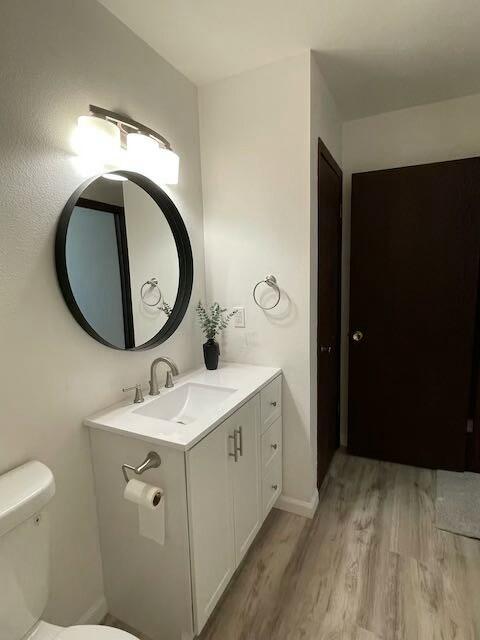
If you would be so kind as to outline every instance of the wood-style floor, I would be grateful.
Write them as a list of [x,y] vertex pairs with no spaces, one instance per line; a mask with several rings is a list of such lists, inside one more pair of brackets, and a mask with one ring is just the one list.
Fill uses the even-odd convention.
[[433,471],[357,458],[338,452],[322,489],[319,508],[312,521],[284,512],[273,510],[233,582],[202,633],[201,640],[480,640],[480,542],[437,530],[434,521],[435,475]]

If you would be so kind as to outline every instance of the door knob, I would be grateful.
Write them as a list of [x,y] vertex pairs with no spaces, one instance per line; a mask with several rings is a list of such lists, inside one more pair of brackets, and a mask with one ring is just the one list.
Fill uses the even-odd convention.
[[364,335],[362,331],[358,330],[353,333],[352,337],[354,342],[359,342],[363,339]]
[[330,353],[333,351],[333,347],[331,346],[321,345],[320,348],[320,352],[323,353]]

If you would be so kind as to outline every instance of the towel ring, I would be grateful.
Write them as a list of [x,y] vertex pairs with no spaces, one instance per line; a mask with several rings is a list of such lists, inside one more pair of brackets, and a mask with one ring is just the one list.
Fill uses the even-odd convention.
[[[161,291],[159,287],[157,278],[152,278],[146,281],[141,287],[141,292],[140,290],[142,302],[147,306],[152,307],[156,307],[161,301],[163,296]],[[158,296],[159,296],[157,301],[153,303],[149,303],[145,300],[145,296],[144,291],[146,286],[150,286],[151,289],[158,289]]]
[[[275,275],[267,275],[265,279],[258,282],[255,286],[253,290],[253,297],[255,302],[257,306],[264,310],[270,310],[274,308],[279,304],[281,297],[281,292],[276,279]],[[276,291],[277,295],[277,300],[273,305],[266,307],[261,305],[257,299],[256,294],[257,289],[261,284],[265,284],[269,286]]]

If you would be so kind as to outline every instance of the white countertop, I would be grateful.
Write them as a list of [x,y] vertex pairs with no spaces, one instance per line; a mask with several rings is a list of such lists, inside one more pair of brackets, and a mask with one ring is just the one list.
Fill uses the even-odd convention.
[[[132,400],[120,402],[85,419],[84,424],[89,427],[114,432],[120,435],[129,436],[156,444],[186,450],[192,447],[266,385],[281,373],[282,369],[244,364],[222,363],[216,371],[208,371],[203,367],[174,378],[176,389],[188,382],[236,389],[235,392],[205,415],[187,425],[183,425],[135,413],[138,408],[146,406],[160,397],[146,395],[143,404],[133,404]],[[160,393],[161,397],[174,390],[162,388]]]

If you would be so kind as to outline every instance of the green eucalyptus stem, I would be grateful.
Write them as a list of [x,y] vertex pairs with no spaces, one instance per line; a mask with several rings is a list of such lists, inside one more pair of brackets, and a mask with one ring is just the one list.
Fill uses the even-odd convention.
[[215,336],[225,329],[232,317],[236,314],[237,310],[236,309],[228,313],[226,308],[221,308],[219,304],[215,301],[207,310],[200,300],[196,306],[196,310],[202,330],[208,340],[213,340]]
[[168,303],[164,301],[160,307],[158,308],[162,311],[169,317],[171,314],[172,313],[172,309]]

